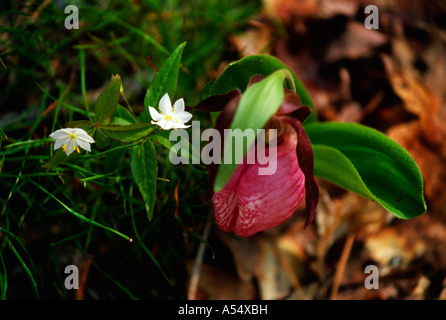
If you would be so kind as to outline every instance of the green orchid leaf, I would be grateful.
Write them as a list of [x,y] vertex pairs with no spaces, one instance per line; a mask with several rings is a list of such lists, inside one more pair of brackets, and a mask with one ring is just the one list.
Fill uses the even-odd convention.
[[176,90],[182,53],[186,43],[180,44],[167,59],[153,77],[152,81],[146,92],[144,103],[145,112],[142,115],[142,122],[148,122],[151,118],[148,109],[149,106],[153,107],[157,109],[159,101],[164,94],[168,93],[170,98],[173,99]]
[[374,129],[355,123],[347,123],[329,122],[309,124],[305,128],[313,147],[314,157],[314,174],[333,183],[379,203],[386,209],[397,217],[404,219],[417,217],[426,211],[426,206],[423,194],[423,179],[417,164],[405,149],[384,134]]
[[95,108],[96,121],[101,125],[106,125],[110,123],[111,117],[114,113],[118,105],[121,86],[121,78],[119,75],[115,75],[110,83],[102,92],[99,96],[96,101]]
[[[274,72],[259,82],[252,85],[245,91],[240,100],[230,128],[233,133],[235,129],[239,129],[243,134],[247,128],[257,134],[257,129],[262,129],[279,108],[284,97],[283,85],[288,72],[285,70],[279,70]],[[223,156],[224,160],[219,168],[214,185],[214,192],[220,191],[229,180],[236,169],[241,159],[235,159],[236,154],[235,149],[240,150],[239,146],[234,146],[237,142],[229,144],[226,140],[223,151]],[[254,142],[256,136],[247,134],[246,144],[242,142],[243,147],[242,158],[246,155],[247,151]],[[226,160],[227,154],[232,155],[231,161]]]
[[137,123],[139,124],[117,125],[102,126],[98,128],[104,135],[113,140],[117,140],[123,142],[132,142],[148,136],[148,135],[157,128],[153,125],[148,123]]
[[155,149],[152,142],[149,140],[140,146],[138,146],[133,148],[131,154],[131,162],[130,164],[133,177],[135,182],[138,187],[144,201],[147,213],[148,219],[152,220],[156,196],[156,184],[158,169],[158,167]]
[[317,120],[317,117],[313,102],[309,93],[304,85],[292,70],[276,58],[269,55],[251,55],[243,58],[228,65],[218,78],[206,86],[206,95],[202,100],[207,97],[212,95],[225,94],[235,89],[243,91],[246,89],[251,78],[255,75],[267,76],[278,70],[286,69],[292,76],[293,81],[287,81],[287,85],[288,89],[295,91],[299,96],[303,105],[310,107],[312,113],[305,123],[309,123]]

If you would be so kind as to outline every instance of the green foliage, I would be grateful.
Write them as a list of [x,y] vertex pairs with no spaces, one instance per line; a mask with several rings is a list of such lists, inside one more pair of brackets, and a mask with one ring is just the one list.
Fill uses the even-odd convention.
[[159,101],[164,94],[168,93],[170,98],[173,99],[175,93],[178,80],[178,76],[179,72],[182,53],[186,43],[180,44],[163,64],[159,70],[155,75],[147,90],[144,101],[145,112],[142,117],[142,121],[148,121],[150,117],[148,109],[149,106],[157,108]]
[[134,147],[131,153],[131,160],[130,164],[134,180],[140,191],[144,200],[148,218],[151,220],[153,216],[156,194],[156,183],[158,167],[155,148],[150,140],[149,140],[138,147]]
[[342,187],[357,193],[379,203],[397,217],[405,219],[417,217],[426,211],[426,206],[423,194],[423,180],[418,166],[406,150],[382,133],[370,128],[354,123],[319,123],[308,125],[306,129],[313,147],[315,163],[315,174]]
[[147,136],[156,129],[154,125],[149,124],[145,123],[139,123],[135,124],[121,125],[106,126],[102,126],[97,130],[99,130],[110,139],[117,140],[123,142],[132,142],[137,141]]
[[119,101],[119,96],[122,83],[121,82],[121,78],[118,74],[112,78],[110,83],[99,96],[96,101],[95,107],[95,111],[96,119],[97,124],[102,126],[110,123],[111,117],[114,113],[118,105]]
[[[170,140],[147,121],[141,121],[148,104],[144,102],[146,90],[151,91],[148,98],[157,100],[165,87],[172,100],[175,94],[192,106],[198,99],[200,86],[208,79],[207,72],[222,60],[228,35],[246,25],[246,20],[258,10],[260,1],[214,1],[202,0],[187,2],[181,0],[133,2],[119,0],[99,4],[76,0],[81,21],[79,30],[65,30],[64,25],[64,5],[59,2],[6,2],[0,11],[0,59],[1,103],[0,114],[0,178],[1,186],[0,223],[2,238],[0,250],[0,298],[38,298],[40,290],[49,291],[51,297],[70,298],[71,293],[63,287],[63,270],[59,256],[69,260],[77,252],[95,255],[95,247],[113,248],[122,239],[121,234],[134,238],[134,243],[124,242],[123,259],[113,264],[113,269],[93,260],[91,272],[99,272],[111,285],[106,292],[127,298],[172,294],[176,297],[183,297],[182,281],[178,281],[180,264],[174,263],[184,252],[184,240],[198,236],[195,229],[207,215],[207,209],[200,199],[206,179],[201,168],[191,170],[183,166],[172,166],[167,159]],[[53,151],[53,142],[47,137],[50,132],[63,127],[75,127],[84,129],[95,138],[91,153],[72,153],[68,158],[62,150]],[[130,165],[147,158],[131,158],[135,148],[144,155],[152,141],[160,168],[156,180],[157,196],[150,198],[142,192],[132,192],[134,186],[155,192],[154,178],[146,181],[147,185],[136,185]],[[135,294],[132,283],[135,272],[124,272],[129,265],[145,270],[137,275],[149,278],[147,288]],[[50,248],[43,252],[35,251],[32,238],[36,231]],[[42,284],[31,266],[36,258],[40,274],[55,274],[57,279],[43,279],[46,283]],[[174,57],[170,71],[165,73],[163,66],[170,55]],[[181,181],[179,202],[173,201],[177,181]],[[20,287],[23,278],[30,280],[31,286]],[[109,298],[105,292],[95,292],[101,298]],[[158,71],[147,65],[147,56]],[[152,221],[147,220],[149,212],[151,207]],[[171,214],[179,209],[177,218]],[[182,189],[192,191],[181,194]]]

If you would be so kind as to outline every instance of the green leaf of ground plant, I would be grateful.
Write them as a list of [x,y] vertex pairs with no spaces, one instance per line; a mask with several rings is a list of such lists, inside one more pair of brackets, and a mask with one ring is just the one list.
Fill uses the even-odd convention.
[[255,139],[257,134],[257,129],[262,129],[279,108],[284,97],[283,84],[288,71],[284,70],[278,70],[259,82],[252,85],[245,91],[241,98],[236,112],[230,128],[231,130],[240,129],[243,133],[246,130],[253,130],[254,136],[247,134],[247,143],[242,143],[242,146],[225,143],[223,151],[223,159],[228,153],[233,155],[230,163],[223,161],[219,168],[214,185],[214,192],[220,191],[229,180],[232,175],[235,171],[238,165],[234,158],[234,148],[243,147],[243,157]]
[[[149,137],[153,140],[157,142],[168,150],[172,151],[177,153],[181,146],[177,145],[177,141],[169,141],[170,135],[174,131],[161,131],[157,131]],[[180,156],[182,159],[183,163],[200,163],[200,150],[194,147],[194,145],[190,143],[187,139],[182,140],[183,145],[181,145],[189,151],[186,155],[180,152]]]
[[314,174],[338,185],[379,203],[390,212],[399,218],[405,219],[417,217],[427,211],[423,193],[423,179],[417,164],[405,149],[384,134],[374,129],[355,123],[346,123],[330,122],[328,123],[314,123],[305,127],[313,147],[314,157]]
[[41,166],[47,169],[52,170],[53,168],[78,156],[78,153],[75,152],[71,153],[68,157],[66,154],[62,149],[59,149],[54,152],[53,156],[48,162]]
[[107,126],[103,126],[99,128],[100,131],[111,139],[116,140],[123,142],[130,142],[138,140],[147,136],[153,131],[157,128],[154,125],[146,123],[140,123],[138,124],[121,125],[113,126],[114,125]]
[[152,220],[156,194],[156,183],[158,168],[155,149],[152,142],[150,140],[140,146],[133,148],[131,154],[131,169],[135,182],[138,187],[144,201],[149,220]]
[[113,124],[119,124],[124,123],[128,124],[135,123],[137,122],[135,118],[129,110],[120,105],[118,105],[116,110],[114,114],[112,120],[112,124],[115,119],[121,119]]
[[178,46],[155,74],[146,92],[144,102],[145,112],[142,117],[142,121],[146,122],[151,119],[148,111],[148,107],[151,106],[157,109],[160,98],[167,92],[172,100],[176,90],[182,53],[186,43],[184,42]]
[[96,101],[95,108],[96,121],[102,125],[106,125],[110,122],[111,118],[117,107],[119,102],[119,97],[121,86],[121,78],[119,75],[115,75],[110,83],[103,91],[99,96]]
[[304,122],[308,123],[316,120],[317,118],[313,102],[309,93],[304,85],[292,70],[276,58],[269,55],[251,55],[229,64],[216,80],[212,83],[208,89],[208,96],[221,94],[225,94],[235,89],[245,90],[252,76],[257,75],[267,76],[278,70],[285,69],[292,75],[293,81],[288,81],[287,86],[289,89],[294,91],[299,95],[301,102],[312,110],[310,117]]

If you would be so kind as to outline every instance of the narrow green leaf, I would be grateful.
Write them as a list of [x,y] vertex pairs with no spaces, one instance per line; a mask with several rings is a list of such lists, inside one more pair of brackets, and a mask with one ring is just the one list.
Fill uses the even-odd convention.
[[316,175],[377,202],[397,217],[405,219],[417,217],[426,211],[426,206],[423,194],[423,179],[417,164],[405,149],[384,134],[374,129],[353,123],[315,123],[307,126],[306,130],[313,147],[315,162],[314,171]]
[[130,213],[133,229],[136,237],[139,243],[151,260],[160,271],[166,280],[172,285],[174,284],[174,280],[173,282],[167,275],[162,268],[160,264],[152,253],[147,247],[144,243],[143,239],[139,234],[137,227],[136,221],[134,215],[132,196],[133,196],[133,185],[130,186],[129,195]]
[[[7,242],[9,247],[21,264],[25,272],[29,278],[32,284],[36,297],[39,298],[38,287],[36,279],[37,275],[36,269],[30,256],[25,246],[20,239],[8,230],[0,227],[0,232],[4,233],[7,237],[2,240]],[[28,267],[24,260],[21,256],[18,251],[15,247],[12,242],[8,237],[10,237],[18,243],[21,248],[24,252],[30,262],[30,267]]]
[[97,99],[95,106],[95,113],[97,122],[102,125],[106,125],[110,123],[111,117],[115,111],[118,105],[119,101],[119,97],[121,86],[121,78],[119,75],[115,75],[110,83],[102,92]]
[[[284,97],[283,83],[287,73],[283,70],[278,70],[259,82],[254,84],[247,89],[242,96],[230,128],[231,130],[240,129],[242,133],[246,130],[253,130],[255,136],[247,134],[246,144],[241,141],[243,149],[242,155],[244,156],[256,138],[257,133],[257,129],[262,129],[279,108]],[[214,185],[214,192],[220,191],[229,180],[236,169],[238,165],[234,153],[234,149],[242,146],[236,145],[237,141],[233,141],[232,145],[225,142],[223,153],[223,161],[219,168]],[[232,161],[225,163],[225,155],[232,154]]]
[[157,109],[160,98],[166,93],[168,93],[170,98],[173,99],[177,85],[182,53],[186,43],[184,42],[178,46],[160,68],[154,76],[146,93],[144,101],[145,112],[142,116],[142,121],[146,122],[151,119],[148,111],[148,107],[151,106]]
[[293,81],[287,81],[287,87],[291,90],[295,91],[300,97],[302,104],[308,106],[312,111],[310,117],[304,122],[309,123],[316,120],[317,117],[313,102],[309,93],[304,85],[292,70],[276,58],[269,55],[251,55],[229,64],[216,80],[206,89],[209,95],[225,94],[235,89],[245,90],[252,76],[259,75],[267,76],[278,70],[286,69],[292,75]]
[[136,141],[147,136],[157,128],[149,123],[141,123],[137,124],[122,125],[112,126],[114,125],[106,126],[102,126],[98,129],[104,134],[111,139],[116,140],[123,142],[131,142]]
[[144,201],[149,220],[152,220],[156,195],[156,181],[158,168],[155,149],[152,142],[150,140],[138,147],[133,148],[131,154],[131,169],[135,182],[138,187]]
[[55,200],[69,212],[76,217],[83,221],[95,226],[102,228],[106,230],[114,233],[131,242],[134,241],[129,237],[116,230],[101,224],[82,215],[82,214],[78,213],[68,206],[39,184],[30,179],[26,180],[28,181],[34,185],[50,197]]

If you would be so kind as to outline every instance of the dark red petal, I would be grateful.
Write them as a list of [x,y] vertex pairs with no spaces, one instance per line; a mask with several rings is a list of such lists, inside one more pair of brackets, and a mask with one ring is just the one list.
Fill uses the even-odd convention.
[[250,86],[263,80],[264,78],[264,76],[260,75],[256,75],[252,76],[248,84],[248,87],[250,87]]
[[285,88],[285,95],[281,105],[278,111],[276,112],[276,116],[290,115],[297,119],[302,123],[303,123],[306,118],[311,114],[311,110],[309,107],[302,105],[301,101],[298,95],[294,92]]
[[291,115],[293,117],[297,119],[302,123],[303,123],[305,119],[307,119],[310,114],[311,114],[311,110],[309,107],[305,106],[301,106],[301,107],[295,110]]
[[313,174],[314,162],[312,146],[308,137],[300,121],[294,118],[287,116],[278,117],[278,119],[286,122],[293,126],[297,133],[298,137],[298,142],[296,150],[300,168],[305,176],[306,205],[307,219],[304,228],[307,228],[312,222],[314,220],[319,199],[319,189]]
[[290,90],[286,89],[285,88],[285,93],[284,98],[281,105],[279,109],[276,113],[276,115],[288,115],[303,106],[299,97],[296,93]]

